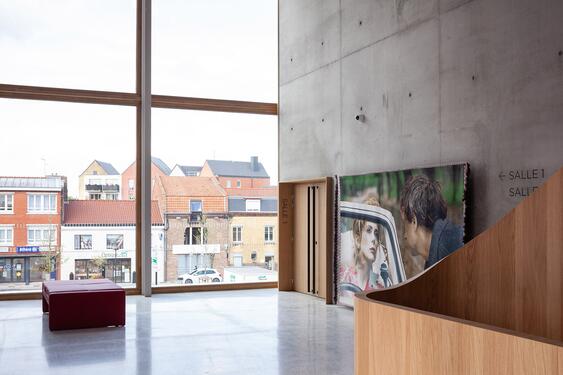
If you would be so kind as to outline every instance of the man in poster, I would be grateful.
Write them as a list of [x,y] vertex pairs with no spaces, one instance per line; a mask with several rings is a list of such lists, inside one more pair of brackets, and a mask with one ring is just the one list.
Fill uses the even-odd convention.
[[401,215],[404,225],[404,236],[406,244],[425,259],[425,270],[430,267],[441,259],[463,246],[463,230],[451,222],[447,217],[447,206],[442,195],[440,184],[436,181],[432,181],[424,174],[411,176],[401,191],[400,204]]

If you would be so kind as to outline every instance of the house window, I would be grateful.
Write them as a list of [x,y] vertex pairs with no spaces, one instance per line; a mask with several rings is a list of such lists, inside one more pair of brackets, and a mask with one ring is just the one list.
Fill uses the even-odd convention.
[[0,226],[0,245],[6,246],[10,246],[13,245],[13,230],[12,226]]
[[234,226],[232,229],[232,239],[233,243],[242,243],[242,226]]
[[13,213],[13,195],[14,194],[11,193],[7,194],[0,194],[0,214],[8,214]]
[[251,254],[251,261],[254,263],[258,262],[257,261],[257,253],[256,251],[252,251]]
[[56,205],[57,195],[55,194],[28,194],[28,213],[57,213],[57,203]]
[[107,193],[106,196],[106,200],[117,200],[118,198],[118,194],[116,193]]
[[75,235],[74,238],[74,247],[76,250],[83,249],[92,249],[92,235]]
[[106,249],[113,249],[111,250],[119,249],[123,249],[123,234],[107,234],[106,237]]
[[227,188],[231,188],[232,186],[231,180],[227,180],[226,182],[226,186]]
[[128,185],[129,189],[134,189],[135,187],[135,180],[133,179],[129,179],[128,181]]
[[260,200],[258,199],[247,199],[246,202],[246,211],[249,212],[256,212],[260,211]]
[[202,201],[200,200],[190,200],[190,212],[202,212]]
[[100,200],[101,198],[101,193],[90,193],[89,195],[89,199],[92,200]]
[[[200,245],[206,243],[206,228],[198,227],[188,227],[185,229],[184,238],[184,244],[187,245]],[[203,239],[202,236],[202,232],[203,234]]]
[[237,185],[236,183],[237,188],[240,188],[241,186],[241,181],[239,180],[237,180]]
[[54,225],[44,225],[40,226],[29,226],[27,230],[28,237],[28,241],[27,241],[29,245],[44,246],[52,245],[56,244],[56,231]]
[[268,225],[264,227],[264,238],[266,243],[272,243],[274,240],[273,233],[274,227],[270,225]]

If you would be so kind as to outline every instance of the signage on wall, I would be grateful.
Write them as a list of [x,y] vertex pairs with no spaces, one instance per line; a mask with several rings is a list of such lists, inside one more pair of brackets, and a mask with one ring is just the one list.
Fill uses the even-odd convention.
[[123,250],[124,251],[110,252],[103,252],[101,255],[102,258],[116,258],[114,257],[122,258],[127,257],[127,251]]
[[9,247],[0,247],[0,252],[9,252]]
[[39,253],[40,251],[40,247],[38,246],[20,246],[16,247],[16,252],[19,253]]
[[506,193],[508,197],[517,199],[526,197],[530,195],[542,184],[545,177],[545,170],[542,168],[533,168],[531,169],[514,169],[503,171],[501,170],[498,176],[501,182],[509,185],[507,188]]

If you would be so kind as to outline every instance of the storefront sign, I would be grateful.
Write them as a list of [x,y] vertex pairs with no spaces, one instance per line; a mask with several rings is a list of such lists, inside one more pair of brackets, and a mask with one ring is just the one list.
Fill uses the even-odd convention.
[[40,251],[40,247],[38,246],[20,246],[16,247],[16,252],[19,253],[39,253]]
[[9,247],[0,247],[0,252],[9,252]]
[[116,252],[103,252],[101,255],[102,258],[113,258],[117,257],[118,258],[122,258],[127,257],[127,251],[120,251]]

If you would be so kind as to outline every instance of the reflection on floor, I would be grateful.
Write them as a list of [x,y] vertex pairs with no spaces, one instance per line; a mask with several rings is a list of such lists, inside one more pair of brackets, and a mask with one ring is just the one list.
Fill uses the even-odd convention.
[[127,297],[127,327],[50,332],[46,315],[41,313],[41,301],[0,301],[0,374],[120,374],[323,374],[353,374],[353,312],[347,308],[325,305],[323,300],[296,293],[279,293],[274,289],[168,294],[156,295],[150,298],[135,296]]

